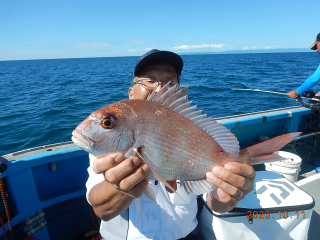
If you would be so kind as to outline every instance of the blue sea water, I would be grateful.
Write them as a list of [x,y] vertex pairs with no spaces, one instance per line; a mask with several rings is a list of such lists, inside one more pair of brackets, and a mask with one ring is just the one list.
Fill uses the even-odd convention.
[[[133,70],[137,57],[108,57],[102,58],[66,59],[13,61],[0,61],[0,156],[12,152],[43,145],[66,141],[70,141],[72,130],[93,111],[111,103],[128,98],[127,92],[131,82]],[[276,53],[254,54],[219,54],[197,55],[182,55],[184,62],[184,69],[182,73],[181,83],[189,86],[189,99],[209,116],[213,118],[299,105],[296,101],[280,95],[264,93],[243,91],[231,91],[230,88],[249,88],[273,91],[287,92],[300,86],[316,69],[319,64],[319,55],[313,51],[309,53]],[[313,89],[320,90],[320,84]]]

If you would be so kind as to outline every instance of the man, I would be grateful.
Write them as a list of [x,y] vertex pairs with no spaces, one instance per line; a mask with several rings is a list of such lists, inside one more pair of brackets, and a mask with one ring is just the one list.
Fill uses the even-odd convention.
[[[188,204],[184,202],[175,194],[171,194],[162,183],[155,181],[148,181],[149,166],[143,163],[136,157],[125,158],[121,153],[114,153],[101,158],[90,157],[89,178],[87,182],[87,198],[98,217],[102,219],[100,233],[104,239],[182,239],[196,239],[192,232],[197,225],[196,215],[197,211],[196,195],[186,193],[183,188],[177,187],[176,181],[168,182],[184,199]],[[128,91],[130,99],[146,99],[150,92],[160,90],[164,84],[170,81],[174,84],[180,84],[180,77],[183,66],[183,62],[180,56],[174,53],[155,49],[148,52],[138,59],[134,72],[134,78],[131,86]],[[255,172],[251,166],[237,163],[229,163],[222,167],[216,167],[206,175],[209,181],[219,188],[212,193],[208,194],[207,201],[210,207],[217,212],[227,212],[234,208],[253,188]],[[144,194],[148,184],[155,185],[157,204],[149,200]]]
[[[315,85],[320,79],[320,64],[314,74],[307,79],[299,88],[288,93],[287,92],[287,96],[293,99],[297,98],[298,96],[307,90]],[[320,33],[319,33],[316,38],[314,43],[309,47],[309,49],[316,50],[319,54],[320,52]],[[314,96],[320,97],[320,92],[319,92]]]

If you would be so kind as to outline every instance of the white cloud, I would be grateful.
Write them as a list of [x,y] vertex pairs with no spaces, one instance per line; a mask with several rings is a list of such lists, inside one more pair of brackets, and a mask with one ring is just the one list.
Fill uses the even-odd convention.
[[258,48],[257,46],[252,46],[250,47],[243,47],[242,50],[248,50],[263,49],[274,49],[278,47],[276,46],[266,46]]
[[182,45],[177,47],[173,47],[174,50],[191,50],[195,49],[199,50],[204,49],[222,49],[226,47],[226,45],[222,44],[204,44],[202,45]]
[[274,49],[278,47],[276,46],[266,46],[263,48],[268,49]]
[[140,50],[136,49],[132,49],[128,51],[133,52],[137,52],[142,50]]
[[243,47],[242,50],[253,50],[258,48],[256,46],[252,46],[250,47]]
[[81,43],[67,44],[70,46],[74,46],[80,48],[99,48],[110,47],[111,45],[109,43],[105,42],[101,42],[99,43]]

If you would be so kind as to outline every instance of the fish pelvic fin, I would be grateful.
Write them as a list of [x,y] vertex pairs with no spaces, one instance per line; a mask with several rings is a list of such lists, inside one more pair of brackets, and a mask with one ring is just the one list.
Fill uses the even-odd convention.
[[153,185],[150,183],[149,182],[147,188],[144,193],[147,197],[148,198],[153,202],[156,203],[156,199],[154,185]]
[[244,163],[252,165],[276,161],[284,160],[284,158],[280,156],[273,154],[273,153],[277,151],[290,142],[300,135],[303,132],[293,132],[295,133],[291,133],[279,136],[269,140],[259,143],[247,148],[240,151],[239,155],[239,159],[241,159]]
[[137,155],[143,162],[147,164],[154,175],[155,178],[161,182],[168,188],[173,192],[177,194],[186,204],[188,204],[176,191],[163,177],[148,164],[144,159],[141,155],[137,150],[138,149],[134,149],[134,150]]
[[206,179],[202,179],[204,180],[190,181],[180,181],[180,183],[188,194],[192,192],[193,193],[198,195],[211,192],[217,188],[217,187],[210,182]]

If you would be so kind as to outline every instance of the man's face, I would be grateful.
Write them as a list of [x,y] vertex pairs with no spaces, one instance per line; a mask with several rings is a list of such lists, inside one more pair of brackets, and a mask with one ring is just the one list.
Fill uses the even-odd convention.
[[[148,67],[147,67],[140,72],[137,77],[138,77],[137,81],[139,81],[139,79],[149,79],[154,81],[158,81],[164,83],[166,83],[170,81],[173,83],[178,83],[178,77],[176,72],[174,68],[170,65],[160,64],[162,65],[156,65]],[[146,99],[148,96],[152,91],[153,90],[148,90],[142,86],[141,82],[137,82],[134,86],[129,88],[129,99]],[[158,87],[155,92],[159,91],[162,87],[160,83]]]

